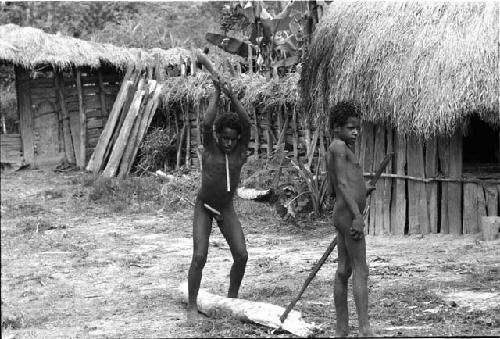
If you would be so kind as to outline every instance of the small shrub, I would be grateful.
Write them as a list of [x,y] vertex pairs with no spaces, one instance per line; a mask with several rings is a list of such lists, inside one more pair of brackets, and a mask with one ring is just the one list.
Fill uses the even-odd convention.
[[137,165],[135,167],[135,172],[139,174],[143,174],[156,171],[158,169],[172,168],[175,164],[176,160],[176,146],[177,138],[175,133],[173,136],[169,129],[156,128],[146,135],[139,148]]

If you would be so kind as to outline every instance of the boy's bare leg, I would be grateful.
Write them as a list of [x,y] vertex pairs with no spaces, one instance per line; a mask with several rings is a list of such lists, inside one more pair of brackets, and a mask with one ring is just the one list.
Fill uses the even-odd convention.
[[188,304],[187,309],[189,318],[193,318],[198,316],[197,298],[202,278],[202,271],[206,262],[208,252],[209,240],[212,224],[212,218],[205,209],[202,202],[197,200],[195,204],[193,224],[193,254],[190,268],[188,274]]
[[359,336],[363,337],[374,336],[370,325],[368,313],[368,289],[367,285],[368,277],[368,267],[366,261],[366,244],[364,236],[361,240],[355,240],[350,237],[346,237],[346,244],[348,255],[349,256],[353,271],[353,291],[354,299],[358,316],[359,326]]
[[336,328],[335,337],[346,337],[349,331],[348,324],[348,307],[347,303],[348,287],[348,280],[352,272],[350,262],[346,248],[344,237],[340,231],[337,234],[338,265],[334,283],[334,301],[336,312]]
[[246,265],[248,259],[248,255],[246,247],[244,234],[239,220],[235,212],[232,202],[223,212],[223,222],[219,224],[220,229],[228,244],[233,258],[233,264],[230,271],[230,283],[227,296],[229,298],[237,298],[240,286],[245,273]]

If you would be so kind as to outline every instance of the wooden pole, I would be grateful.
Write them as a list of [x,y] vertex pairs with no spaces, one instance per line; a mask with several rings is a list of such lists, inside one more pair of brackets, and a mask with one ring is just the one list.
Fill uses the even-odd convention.
[[186,127],[186,146],[185,163],[185,167],[188,168],[190,167],[190,156],[191,148],[190,150],[191,144],[191,127],[189,115],[189,106],[188,102],[186,102],[185,113],[185,121],[184,123]]
[[298,134],[297,117],[296,106],[293,107],[292,118],[292,130],[293,144],[294,160],[298,162],[298,148],[299,138]]
[[248,45],[248,59],[247,57],[248,63],[248,74],[253,74],[253,64],[252,47],[250,43]]
[[256,107],[252,104],[251,105],[251,109],[253,113],[254,121],[254,125],[255,137],[254,141],[255,145],[255,154],[257,158],[259,158],[260,144],[260,131],[259,124]]
[[80,129],[80,159],[77,160],[77,164],[79,168],[83,170],[86,164],[86,156],[87,134],[87,122],[83,99],[83,92],[81,80],[81,73],[80,69],[76,69],[76,82],[78,98],[79,105]]
[[[429,210],[429,224],[431,233],[437,233],[438,229],[438,202],[437,198],[438,184],[437,182],[426,183],[426,188],[427,198]],[[437,141],[435,136],[426,141],[425,165],[426,169],[425,173],[426,177],[427,178],[437,177],[438,173]]]
[[[391,202],[391,230],[392,234],[402,235],[405,233],[406,215],[406,180],[396,178],[393,182],[393,190],[392,194],[393,198]],[[394,136],[395,166],[395,173],[399,175],[405,175],[406,155],[406,140],[404,135],[396,132]]]
[[103,78],[102,71],[100,68],[98,71],[98,80],[99,92],[101,108],[101,120],[104,122],[108,114],[107,115],[106,105],[105,88]]

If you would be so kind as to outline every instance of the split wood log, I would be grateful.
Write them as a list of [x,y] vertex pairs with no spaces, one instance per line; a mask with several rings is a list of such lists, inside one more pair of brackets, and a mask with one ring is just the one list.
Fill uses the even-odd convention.
[[132,73],[132,66],[127,71],[108,118],[105,126],[86,168],[87,171],[97,172],[102,168],[105,152],[108,144],[113,132],[116,123],[126,99],[126,96],[130,87],[132,86],[133,82],[129,80]]
[[124,178],[128,174],[134,160],[133,157],[135,149],[139,146],[137,140],[141,123],[147,118],[146,109],[147,103],[149,103],[155,91],[156,85],[156,80],[149,80],[147,88],[144,91],[148,93],[143,100],[139,109],[137,118],[134,123],[125,149],[119,167],[118,178]]
[[184,123],[186,127],[186,139],[185,160],[185,167],[188,168],[190,167],[190,158],[191,148],[190,150],[191,144],[191,131],[189,115],[189,109],[187,101],[186,104],[184,119]]
[[299,154],[298,150],[299,138],[298,134],[297,117],[296,107],[294,105],[293,109],[292,118],[292,133],[294,160],[298,162],[298,154]]
[[498,216],[483,216],[481,219],[481,225],[480,223],[481,231],[481,236],[483,240],[488,241],[495,240],[499,237],[500,233],[500,217]]
[[159,103],[160,95],[164,85],[162,84],[157,84],[155,88],[154,93],[152,99],[148,101],[144,114],[144,118],[140,122],[139,128],[135,144],[133,148],[133,152],[130,160],[128,164],[128,168],[126,169],[126,173],[129,173],[135,159],[137,155],[139,147],[149,126],[150,125]]
[[113,149],[122,127],[126,117],[129,112],[140,82],[144,83],[145,79],[141,72],[138,71],[132,75],[133,80],[133,84],[129,89],[126,100],[122,108],[121,114],[119,116],[118,121],[116,124],[109,143],[108,143],[104,158],[104,163],[108,163],[110,155]]
[[[235,318],[244,322],[251,322],[275,329],[281,329],[301,337],[309,337],[319,330],[319,327],[314,324],[307,323],[303,320],[300,312],[292,310],[285,321],[281,324],[280,317],[285,311],[283,307],[263,302],[258,302],[241,299],[221,297],[210,293],[204,289],[200,289],[198,295],[197,302],[199,311],[208,316],[212,316],[218,313],[227,314]],[[178,287],[184,302],[188,301],[188,284],[185,282]]]
[[129,138],[131,129],[136,118],[140,107],[142,99],[145,93],[144,88],[144,79],[141,79],[139,83],[137,91],[133,99],[132,103],[121,128],[120,129],[119,135],[115,143],[108,162],[103,172],[103,176],[110,177],[114,177],[118,168],[124,150],[128,139]]

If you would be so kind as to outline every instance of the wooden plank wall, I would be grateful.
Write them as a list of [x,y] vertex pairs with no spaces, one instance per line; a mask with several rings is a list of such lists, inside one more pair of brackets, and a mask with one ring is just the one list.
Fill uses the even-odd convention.
[[[75,75],[78,74],[68,71],[57,71],[50,69],[38,74],[36,78],[30,76],[29,72],[21,68],[16,68],[16,81],[18,93],[18,101],[25,162],[36,165],[47,161],[45,149],[50,148],[57,148],[64,155],[66,146],[64,121],[66,114],[69,119],[69,127],[73,149],[73,155],[68,155],[66,159],[76,159],[77,165],[82,166],[82,160],[88,161],[96,145],[116,96],[119,90],[122,76],[118,73],[101,73],[101,71],[86,68],[79,70],[81,90],[79,94]],[[54,116],[59,127],[58,140],[52,141],[40,132],[44,130],[43,126],[34,126],[33,120],[42,121],[41,115]],[[84,146],[79,142],[83,135],[87,139]],[[80,130],[83,118],[86,126],[85,131]],[[62,98],[58,90],[59,86],[62,90]],[[59,163],[59,158],[54,164]],[[64,102],[64,107],[60,104]],[[53,143],[58,143],[54,147]],[[81,152],[85,152],[84,157]]]

